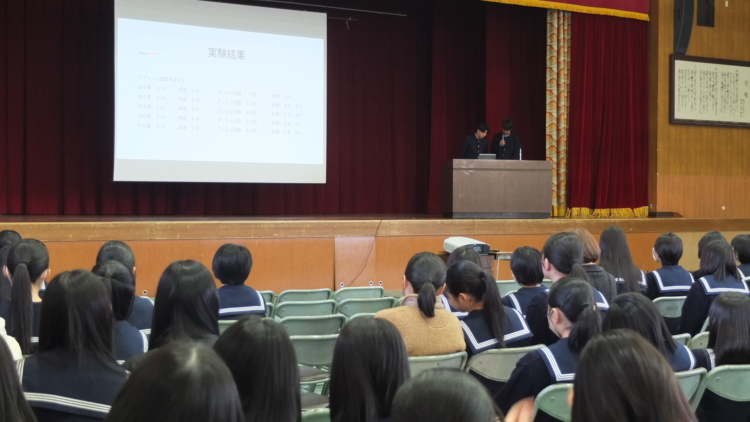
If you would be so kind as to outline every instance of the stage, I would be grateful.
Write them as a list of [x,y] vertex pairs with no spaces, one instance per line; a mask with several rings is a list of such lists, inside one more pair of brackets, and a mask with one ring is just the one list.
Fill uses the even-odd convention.
[[[607,226],[618,225],[627,233],[634,260],[645,271],[659,267],[651,258],[651,247],[660,233],[674,232],[683,239],[685,250],[681,264],[690,271],[698,268],[697,242],[706,231],[719,230],[729,239],[739,233],[750,233],[750,219],[645,218],[641,219],[490,219],[447,219],[429,216],[381,216],[253,217],[246,218],[178,217],[0,216],[0,229],[14,229],[24,237],[42,240],[49,249],[52,274],[71,269],[92,267],[99,247],[107,240],[122,240],[131,245],[136,255],[138,293],[153,297],[160,274],[170,262],[183,259],[197,259],[210,268],[214,252],[221,245],[228,242],[244,244],[252,251],[254,264],[248,283],[258,289],[279,292],[286,289],[327,287],[334,289],[344,286],[382,285],[388,290],[401,290],[404,266],[413,254],[422,251],[441,252],[445,237],[462,236],[478,239],[501,251],[511,251],[517,247],[527,245],[540,248],[550,234],[576,227],[586,228],[597,237]],[[507,262],[498,261],[500,279],[511,279]]]

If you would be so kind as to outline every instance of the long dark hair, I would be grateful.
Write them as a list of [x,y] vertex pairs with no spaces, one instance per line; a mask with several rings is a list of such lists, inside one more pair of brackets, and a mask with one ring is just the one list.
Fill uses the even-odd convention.
[[105,243],[100,247],[95,261],[98,263],[105,261],[112,260],[122,263],[132,274],[136,264],[135,256],[130,246],[121,241],[113,240]]
[[750,297],[744,294],[736,292],[724,292],[717,296],[710,308],[708,316],[709,323],[708,328],[709,336],[708,347],[713,349],[717,365],[736,364],[750,364]]
[[542,250],[542,260],[546,259],[559,273],[586,280],[588,279],[585,271],[582,266],[584,262],[583,242],[576,234],[568,232],[562,232],[550,236],[546,241]]
[[164,271],[159,281],[155,298],[151,336],[149,344],[149,350],[155,349],[170,341],[185,340],[203,340],[219,334],[218,323],[219,299],[212,275],[206,267],[198,261],[190,260],[174,261]]
[[64,349],[79,355],[85,352],[90,352],[100,361],[118,369],[113,352],[113,317],[108,292],[98,276],[86,270],[80,269],[58,274],[50,283],[45,292],[40,319],[39,352],[43,352],[58,349]]
[[422,372],[410,379],[399,389],[393,402],[392,411],[392,422],[429,422],[452,421],[495,422],[503,413],[498,409],[484,386],[473,376],[465,372],[453,369],[431,369]]
[[22,239],[13,244],[9,251],[6,265],[12,281],[11,296],[11,325],[10,334],[17,339],[23,353],[28,355],[32,350],[31,340],[33,315],[31,294],[32,283],[36,282],[49,267],[49,255],[46,246],[40,241],[33,239]]
[[411,284],[413,290],[418,296],[418,306],[424,316],[431,318],[435,316],[435,307],[437,292],[445,283],[446,273],[446,267],[444,262],[437,255],[427,252],[423,252],[415,255],[409,260],[404,273],[407,281]]
[[116,261],[110,260],[97,263],[92,270],[93,273],[101,278],[111,295],[111,299],[114,316],[117,321],[122,321],[128,318],[132,309],[134,299],[135,287],[135,282],[130,271],[124,265]]
[[12,355],[5,341],[0,339],[0,420],[4,421],[21,422],[36,422],[35,416],[26,400],[21,386],[19,380]]
[[572,411],[572,420],[578,422],[628,422],[632,421],[647,422],[693,422],[697,420],[670,366],[662,354],[638,334],[626,329],[614,329],[592,339],[582,352],[577,366]]
[[721,281],[728,277],[739,279],[737,268],[732,248],[730,244],[723,240],[713,240],[703,246],[700,261],[700,267],[698,271],[700,276],[711,275],[717,280]]
[[353,319],[344,326],[340,333],[335,347],[331,370],[330,393],[331,422],[345,422],[349,421],[376,422],[391,415],[391,405],[398,389],[410,376],[407,350],[400,334],[393,324],[384,319],[363,316]]
[[640,293],[630,293],[620,294],[612,301],[602,324],[602,332],[621,328],[635,331],[647,340],[661,352],[666,358],[677,350],[675,343],[662,316],[652,301]]
[[[6,265],[7,257],[10,246],[17,241],[21,240],[21,236],[15,231],[11,230],[2,230],[0,233],[0,269]],[[0,271],[0,297],[0,301],[5,300],[9,300],[11,297],[11,281]]]
[[446,278],[447,289],[454,298],[461,294],[469,294],[476,302],[482,302],[486,321],[493,335],[499,342],[501,347],[505,347],[504,336],[508,321],[496,282],[493,277],[476,264],[469,261],[460,261],[448,268]]
[[549,291],[548,300],[548,306],[560,310],[572,325],[572,329],[568,339],[568,345],[573,352],[580,353],[590,339],[599,333],[601,329],[601,317],[596,305],[593,289],[584,279],[569,276],[560,279],[552,285]]
[[616,278],[621,279],[624,286],[626,292],[641,292],[641,270],[634,264],[628,244],[626,236],[623,230],[616,226],[610,226],[602,232],[600,239],[601,257],[600,262],[600,266]]
[[301,412],[299,380],[299,371],[295,352],[289,336],[279,324],[272,320],[253,315],[244,317],[230,327],[222,334],[214,345],[214,349],[227,365],[236,382],[246,422],[276,421],[281,422],[298,422],[301,418]]
[[723,242],[728,243],[727,239],[721,232],[717,231],[709,231],[701,237],[698,243],[698,258],[701,259],[704,247],[710,242],[718,240]]
[[177,343],[167,345],[148,355],[141,365],[135,370],[120,390],[105,421],[110,422],[167,422],[202,421],[244,422],[238,391],[231,373],[225,364],[210,348],[194,343]]

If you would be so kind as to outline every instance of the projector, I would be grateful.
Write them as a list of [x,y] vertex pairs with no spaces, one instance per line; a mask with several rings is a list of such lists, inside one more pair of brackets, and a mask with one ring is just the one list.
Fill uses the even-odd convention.
[[463,246],[471,246],[477,253],[481,255],[485,255],[489,254],[490,246],[487,244],[478,240],[465,237],[450,237],[444,240],[444,248],[446,252],[451,253],[456,249]]

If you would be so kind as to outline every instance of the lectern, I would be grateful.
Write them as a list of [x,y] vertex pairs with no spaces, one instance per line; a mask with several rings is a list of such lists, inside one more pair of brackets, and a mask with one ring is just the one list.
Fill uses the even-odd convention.
[[500,160],[475,160],[455,159],[445,165],[443,171],[442,207],[445,216],[451,218],[517,218],[521,219],[536,218],[549,218],[552,210],[552,161]]

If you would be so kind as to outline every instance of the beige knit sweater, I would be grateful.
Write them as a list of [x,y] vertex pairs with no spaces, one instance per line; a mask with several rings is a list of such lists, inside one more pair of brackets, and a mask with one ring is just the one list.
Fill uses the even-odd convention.
[[394,324],[402,336],[409,356],[417,356],[438,355],[464,351],[466,347],[463,333],[458,319],[448,310],[444,309],[441,301],[436,298],[435,316],[429,319],[423,315],[417,306],[416,295],[410,295],[404,298],[400,307],[383,310],[376,313],[375,317],[385,319]]

